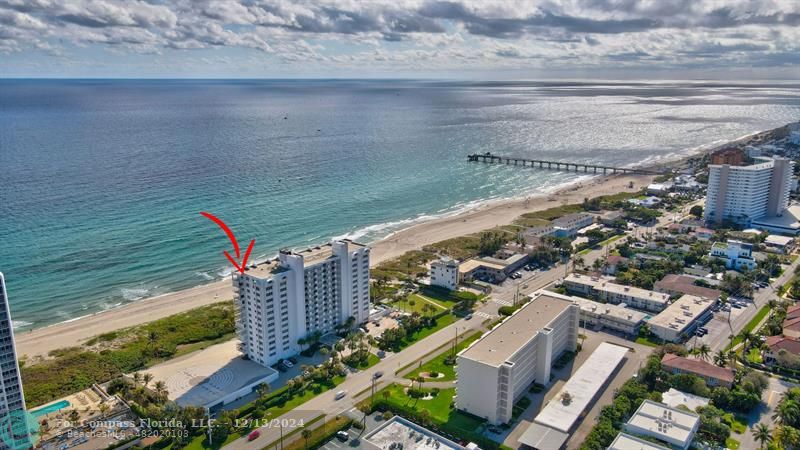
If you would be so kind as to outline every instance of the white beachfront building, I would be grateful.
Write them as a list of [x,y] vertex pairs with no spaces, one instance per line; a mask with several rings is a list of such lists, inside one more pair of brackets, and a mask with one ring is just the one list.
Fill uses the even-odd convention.
[[14,338],[13,328],[4,276],[0,272],[0,419],[6,419],[4,427],[13,424],[14,427],[3,430],[0,442],[0,448],[30,448],[29,434],[25,420],[11,420],[10,417],[25,418],[26,409]]
[[457,288],[459,281],[459,262],[452,259],[445,258],[432,262],[430,268],[430,284],[434,286],[439,286],[450,290],[454,290]]
[[543,384],[549,383],[551,366],[562,352],[576,350],[580,309],[577,303],[543,292],[457,355],[456,369],[458,377],[456,407],[486,420],[493,424],[507,423],[511,418],[514,403],[534,381]]
[[752,270],[758,265],[752,254],[752,244],[734,240],[729,240],[726,242],[714,242],[709,253],[709,257],[723,261],[727,268],[738,270]]
[[233,276],[233,284],[235,292],[237,334],[242,343],[242,350],[250,359],[266,366],[272,365],[280,359],[294,355],[302,349],[297,341],[318,332],[323,334],[334,331],[336,327],[352,317],[355,325],[367,321],[369,316],[369,247],[347,240],[339,240],[320,246],[297,252],[282,249],[277,258]]
[[709,222],[720,223],[724,220],[729,220],[749,227],[752,220],[768,217],[781,216],[788,206],[791,188],[794,162],[785,158],[770,158],[758,157],[755,164],[740,166],[734,166],[725,164],[709,165],[709,173],[707,193],[704,211],[705,220]]

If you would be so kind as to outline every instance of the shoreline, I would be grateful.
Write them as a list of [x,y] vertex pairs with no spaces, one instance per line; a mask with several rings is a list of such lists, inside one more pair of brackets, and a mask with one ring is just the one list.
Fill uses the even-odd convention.
[[[655,177],[651,175],[591,175],[552,189],[513,198],[480,201],[473,207],[413,224],[390,233],[386,236],[369,244],[372,249],[370,261],[372,267],[410,251],[441,241],[508,224],[524,213],[542,210],[565,203],[577,203],[585,198],[624,192],[638,191]],[[179,291],[148,297],[117,307],[74,318],[61,322],[15,333],[18,355],[28,357],[46,357],[51,350],[79,345],[97,335],[145,323],[199,307],[231,299],[233,295],[229,276],[225,278]],[[776,129],[753,132],[724,142],[717,141],[695,147],[661,160],[646,163],[640,167],[661,169],[678,166],[688,159],[731,144],[746,142],[753,138]],[[634,189],[627,189],[629,181],[634,181]]]
[[[370,265],[374,267],[384,261],[400,256],[406,252],[440,241],[508,224],[524,213],[542,210],[565,203],[581,202],[584,198],[623,192],[638,191],[652,180],[652,175],[611,175],[606,177],[600,176],[569,184],[551,192],[532,195],[525,198],[488,201],[469,210],[419,223],[392,233],[386,237],[370,244],[371,250]],[[101,334],[145,323],[199,307],[232,299],[233,293],[230,278],[226,278],[179,291],[141,299],[125,305],[23,332],[15,332],[17,352],[20,356],[29,358],[44,357],[52,350],[80,345],[88,339]],[[630,181],[634,182],[633,190],[627,187]]]

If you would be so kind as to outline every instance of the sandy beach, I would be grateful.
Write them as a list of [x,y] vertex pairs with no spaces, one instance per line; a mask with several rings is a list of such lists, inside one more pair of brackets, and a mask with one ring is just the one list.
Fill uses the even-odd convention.
[[[426,245],[447,239],[477,232],[497,226],[508,224],[522,214],[568,203],[580,202],[585,198],[616,193],[637,191],[651,182],[653,176],[631,175],[600,177],[565,187],[555,193],[532,196],[527,199],[491,202],[460,214],[417,224],[372,244],[371,262],[373,266],[411,250],[418,249]],[[46,356],[51,350],[78,345],[96,335],[144,323],[202,306],[233,298],[230,280],[226,279],[189,289],[156,297],[141,300],[134,303],[81,318],[26,332],[16,334],[18,356],[30,358]],[[632,190],[628,187],[630,182],[634,183]]]

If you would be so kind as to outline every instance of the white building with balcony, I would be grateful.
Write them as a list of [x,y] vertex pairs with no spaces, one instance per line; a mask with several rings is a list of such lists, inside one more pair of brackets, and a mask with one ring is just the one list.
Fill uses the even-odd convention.
[[563,281],[563,285],[568,292],[587,297],[591,297],[612,304],[624,304],[629,307],[652,312],[659,312],[665,309],[669,303],[669,294],[662,293],[631,286],[621,285],[613,282],[614,278],[571,273]]
[[433,286],[437,286],[452,290],[456,290],[459,282],[459,262],[448,258],[444,258],[439,260],[432,262],[430,266],[430,284]]
[[757,157],[755,165],[735,166],[725,164],[709,165],[708,186],[704,214],[705,221],[719,224],[726,220],[746,226],[751,226],[751,221],[762,218],[782,216],[789,204],[789,195],[791,191],[794,161],[784,158],[775,158]]
[[744,270],[751,270],[758,266],[752,254],[752,244],[742,242],[733,240],[729,240],[726,242],[715,242],[712,246],[709,255],[711,257],[723,261],[727,269]]
[[352,317],[355,325],[366,322],[369,316],[369,248],[346,239],[298,252],[282,250],[277,258],[249,269],[244,274],[234,273],[233,284],[236,295],[235,299],[237,334],[242,343],[242,352],[252,360],[267,367],[302,350],[297,341],[316,333],[323,334],[334,331],[336,327]]
[[577,343],[580,308],[577,303],[543,292],[457,355],[456,369],[458,378],[456,404],[457,408],[484,419],[493,424],[507,423],[511,419],[513,406],[516,400],[527,392],[528,387],[534,382],[545,384],[549,382],[552,363],[565,351],[575,351]]

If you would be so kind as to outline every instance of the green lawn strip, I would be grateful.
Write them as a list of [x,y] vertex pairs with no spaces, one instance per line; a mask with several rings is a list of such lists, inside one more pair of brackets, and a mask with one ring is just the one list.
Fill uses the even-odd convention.
[[[454,366],[445,364],[445,360],[453,353],[452,347],[448,346],[446,349],[434,358],[427,362],[417,369],[405,375],[404,378],[410,379],[415,378],[422,372],[437,372],[445,376],[430,380],[435,381],[449,381],[457,379]],[[483,334],[479,332],[464,338],[457,344],[455,354],[464,349],[480,337]]]
[[657,347],[661,344],[651,340],[650,339],[645,337],[640,336],[634,341],[638,344],[644,345],[652,347]]
[[[272,419],[277,418],[317,396],[336,387],[344,381],[345,377],[334,377],[330,385],[316,384],[306,389],[302,395],[295,395],[286,402],[277,404],[264,410],[264,415],[260,417],[253,417],[252,413],[255,401],[238,409],[238,417],[241,419]],[[209,447],[205,436],[198,436],[185,448],[200,449],[216,449],[220,446]],[[251,432],[251,429],[237,431],[230,434],[223,445],[245,436]],[[285,385],[270,394],[264,401],[267,404],[279,397],[288,389]]]
[[451,312],[436,319],[436,325],[428,328],[422,328],[402,341],[400,345],[400,350],[404,349],[418,341],[423,339],[441,329],[455,322],[456,318]]
[[[769,305],[764,305],[748,323],[741,331],[748,331],[752,332],[757,325],[768,315],[770,310]],[[728,347],[728,349],[732,348],[742,342],[741,336],[737,334],[737,335]]]
[[368,354],[367,360],[365,364],[363,363],[356,366],[350,366],[348,363],[347,365],[353,368],[361,370],[364,370],[369,368],[380,362],[380,358],[375,355],[376,354],[370,353]]
[[[282,447],[282,450],[297,450],[318,448],[338,432],[349,427],[354,422],[350,417],[337,416],[333,420],[327,421],[322,425],[311,430],[311,434],[308,439],[306,445],[306,439],[302,437],[291,442]],[[276,441],[269,445],[265,450],[270,448],[277,449],[281,441]],[[301,432],[303,428],[297,428],[289,435]],[[306,428],[312,423],[308,422],[305,425]],[[319,418],[325,417],[322,414]],[[285,441],[287,436],[283,436]]]

